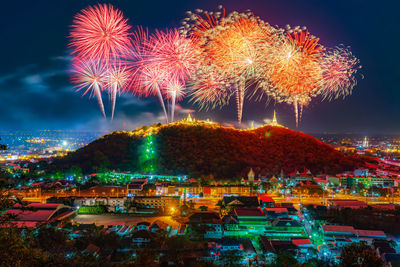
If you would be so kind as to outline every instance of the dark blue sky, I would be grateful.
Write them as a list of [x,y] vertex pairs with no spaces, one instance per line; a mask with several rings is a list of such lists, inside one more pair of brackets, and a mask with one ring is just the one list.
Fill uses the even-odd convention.
[[[330,47],[341,44],[351,46],[352,53],[361,60],[363,79],[359,78],[353,94],[345,99],[328,102],[313,101],[306,109],[299,130],[307,132],[353,132],[365,134],[384,133],[400,134],[400,89],[398,81],[400,74],[399,64],[400,60],[399,48],[400,38],[399,1],[339,0],[301,1],[292,0],[228,1],[155,1],[151,0],[139,1],[129,0],[125,1],[108,1],[123,11],[132,26],[141,25],[153,28],[180,27],[180,20],[185,17],[185,11],[197,8],[215,10],[220,3],[229,12],[235,10],[242,11],[249,9],[272,25],[307,26],[310,32],[320,38],[323,45]],[[118,99],[115,121],[111,124],[103,119],[94,99],[83,97],[73,89],[68,77],[69,59],[67,48],[68,29],[74,15],[80,10],[99,1],[27,1],[3,1],[0,16],[1,39],[0,44],[1,57],[0,72],[0,130],[23,129],[65,129],[94,130],[130,128],[143,124],[150,124],[159,120],[161,111],[156,99],[138,99],[132,96],[126,95]],[[272,117],[273,109],[277,109],[279,122],[294,129],[294,117],[292,107],[284,104],[280,105],[245,102],[243,119],[246,124],[252,121],[259,122]],[[221,110],[207,112],[198,112],[196,106],[182,101],[182,108],[178,115],[182,117],[191,109],[196,110],[194,116],[201,118],[209,118],[221,122],[234,122],[236,115],[234,104]]]

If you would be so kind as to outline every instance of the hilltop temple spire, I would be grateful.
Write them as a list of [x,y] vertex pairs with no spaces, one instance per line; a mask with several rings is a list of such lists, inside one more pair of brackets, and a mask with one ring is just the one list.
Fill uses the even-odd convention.
[[274,109],[274,114],[273,119],[270,125],[275,126],[280,126],[277,121],[276,115],[276,111]]

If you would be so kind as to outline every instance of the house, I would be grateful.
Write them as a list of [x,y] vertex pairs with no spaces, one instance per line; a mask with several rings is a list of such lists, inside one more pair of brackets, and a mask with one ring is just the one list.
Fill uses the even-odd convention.
[[163,231],[167,232],[169,231],[171,227],[167,224],[164,222],[160,220],[157,220],[153,222],[149,228],[150,231],[153,232]]
[[216,242],[218,248],[222,251],[242,251],[243,247],[242,248],[242,244],[239,240],[232,238],[224,237]]
[[254,233],[259,234],[259,233],[264,231],[266,227],[270,227],[270,222],[267,217],[262,211],[260,208],[237,208],[233,211],[239,223],[239,228],[246,230],[246,228],[248,233]]
[[305,234],[304,228],[299,222],[290,218],[286,218],[288,219],[275,219],[272,223],[272,224],[271,228],[267,230],[264,234],[266,236],[270,238],[277,239],[289,239],[294,237],[297,238],[307,237],[306,232]]
[[377,230],[356,230],[356,233],[358,237],[360,240],[365,238],[368,239],[386,239],[387,237],[387,236],[383,231]]
[[74,207],[78,209],[83,206],[93,206],[102,205],[107,206],[108,213],[109,212],[116,212],[120,211],[125,210],[125,203],[127,199],[126,197],[75,197],[73,203]]
[[292,238],[291,240],[294,245],[298,248],[300,253],[304,254],[308,253],[310,249],[314,248],[314,246],[310,240],[311,239],[305,238]]
[[189,220],[187,224],[193,229],[197,228],[199,226],[204,228],[204,238],[221,238],[223,233],[222,228],[222,222],[218,214],[214,212],[206,211],[195,211],[189,218]]
[[278,203],[274,206],[280,208],[286,208],[288,212],[289,215],[296,215],[298,211],[297,210],[294,206],[293,203]]
[[100,254],[100,248],[97,246],[91,243],[87,246],[87,247],[83,252],[83,254],[90,255],[94,255],[92,256],[98,257]]
[[243,253],[247,260],[247,265],[250,265],[250,263],[255,257],[256,259],[257,254],[255,249],[251,240],[247,238],[243,238],[239,240],[242,244],[243,250],[242,248]]
[[135,228],[135,231],[145,231],[149,229],[150,223],[148,222],[141,222],[137,223],[137,224]]
[[304,262],[316,255],[312,255],[311,251],[314,249],[314,246],[311,241],[307,238],[292,238],[291,240],[292,242],[298,249],[297,259],[301,262]]
[[247,228],[243,226],[240,226],[239,222],[236,216],[234,215],[227,215],[222,218],[224,234],[226,236],[241,236],[247,234]]
[[75,212],[71,207],[61,204],[50,204],[32,203],[25,206],[22,206],[18,204],[14,205],[11,209],[8,210],[2,215],[15,217],[11,223],[15,226],[20,227],[36,227],[37,224],[50,223],[63,220],[68,218],[72,216]]
[[145,208],[150,209],[152,208],[161,210],[168,211],[173,207],[178,207],[179,203],[179,198],[174,197],[170,196],[137,196],[135,197],[134,198],[134,202],[137,208]]
[[372,241],[372,245],[375,249],[378,255],[382,256],[381,257],[386,254],[391,254],[396,253],[396,251],[391,245],[389,241],[380,239],[376,239]]
[[297,247],[292,241],[288,240],[272,240],[268,238],[265,236],[259,236],[258,241],[261,249],[264,255],[267,260],[266,262],[267,264],[271,264],[274,260],[277,254],[286,252],[291,254],[296,256],[298,248]]
[[275,202],[272,197],[266,196],[262,196],[260,198],[259,197],[260,207],[265,208],[270,208],[275,206]]
[[180,224],[178,228],[178,230],[177,235],[180,236],[185,235],[186,229],[186,225],[184,224]]
[[335,199],[331,199],[333,200],[328,200],[328,206],[330,206],[332,208],[342,209],[347,208],[356,209],[365,208],[369,206],[365,203],[366,202],[355,200],[347,200]]
[[[333,225],[321,225],[321,229],[324,236],[325,241],[331,241],[338,242],[340,243],[342,239],[343,241],[344,242],[349,242],[349,240],[356,240],[357,239],[357,235],[356,231],[353,226]],[[346,237],[348,240],[345,240]]]
[[144,185],[148,184],[147,183],[147,179],[131,179],[133,180],[129,183],[127,185],[126,191],[127,197],[130,197],[140,195],[143,190]]
[[255,208],[259,207],[258,197],[244,196],[224,196],[222,201],[221,212],[222,215],[227,215],[232,212],[235,208]]
[[265,208],[263,209],[269,219],[286,218],[290,217],[289,216],[289,214],[287,208],[273,207],[271,208]]
[[153,239],[154,238],[154,234],[151,232],[143,230],[139,230],[141,231],[135,231],[132,235],[132,242],[134,245],[134,246],[139,248],[148,246]]

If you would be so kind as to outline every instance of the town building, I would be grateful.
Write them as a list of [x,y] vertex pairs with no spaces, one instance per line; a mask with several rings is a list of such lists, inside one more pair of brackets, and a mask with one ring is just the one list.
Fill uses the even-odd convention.
[[368,207],[367,203],[363,202],[364,201],[352,200],[334,199],[329,199],[328,202],[328,206],[332,208],[342,209],[346,208],[357,209],[364,208]]
[[248,235],[249,234],[259,234],[263,232],[267,228],[271,226],[270,222],[266,216],[260,208],[236,208],[234,211],[234,215],[236,216],[237,220],[239,223],[239,228],[247,230]]
[[71,217],[75,212],[71,207],[61,204],[50,204],[32,203],[25,206],[22,206],[18,204],[14,205],[11,209],[7,210],[3,215],[12,217],[11,224],[21,228],[29,227],[35,227],[39,224],[44,224],[51,223],[64,220]]
[[166,211],[170,210],[179,206],[180,201],[179,197],[167,196],[137,196],[133,198],[133,200],[134,205],[138,208],[152,208]]
[[204,238],[220,239],[223,236],[222,221],[217,213],[208,211],[195,211],[189,218],[187,225],[194,229],[198,227],[201,227],[205,229],[204,234],[203,232]]

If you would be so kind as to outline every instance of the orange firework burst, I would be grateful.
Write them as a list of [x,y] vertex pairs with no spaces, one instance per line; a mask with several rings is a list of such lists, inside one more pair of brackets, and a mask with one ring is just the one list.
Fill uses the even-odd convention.
[[[184,27],[182,31],[189,36],[193,36],[200,50],[200,56],[198,68],[201,73],[212,72],[214,76],[219,75],[218,79],[208,75],[202,75],[202,79],[212,79],[212,81],[218,80],[219,85],[223,80],[227,90],[233,89],[235,94],[238,114],[238,122],[241,123],[243,108],[243,103],[249,86],[257,82],[264,75],[267,62],[265,55],[269,54],[268,50],[272,47],[271,43],[275,41],[277,30],[258,18],[254,16],[252,12],[243,13],[233,12],[225,17],[225,12],[213,13],[200,11],[200,14],[194,14],[190,13],[190,18],[184,21]],[[194,87],[195,93],[191,95],[195,98],[194,102],[202,103],[202,101],[207,101],[212,98],[212,88],[218,101],[215,105],[206,105],[213,107],[226,104],[225,99],[220,97],[221,90],[221,86],[213,86],[204,90],[205,97],[201,95],[202,91]],[[208,81],[201,82],[197,81],[192,85],[204,87]],[[193,20],[192,27],[188,26],[188,20]]]
[[266,92],[272,95],[279,102],[283,102],[290,103],[294,105],[296,120],[296,125],[298,125],[298,105],[303,106],[308,104],[312,97],[316,95],[320,87],[322,78],[321,63],[322,52],[324,48],[318,43],[318,39],[303,30],[293,31],[286,35],[283,35],[281,41],[277,47],[272,50],[270,65],[267,70],[269,81],[273,87]]
[[210,69],[205,73],[197,72],[192,80],[191,79],[190,85],[191,93],[190,93],[192,101],[200,106],[200,109],[204,109],[206,110],[216,108],[217,106],[221,107],[227,105],[229,101],[231,94],[228,88],[227,83],[222,79],[220,79],[220,75],[216,74]]

